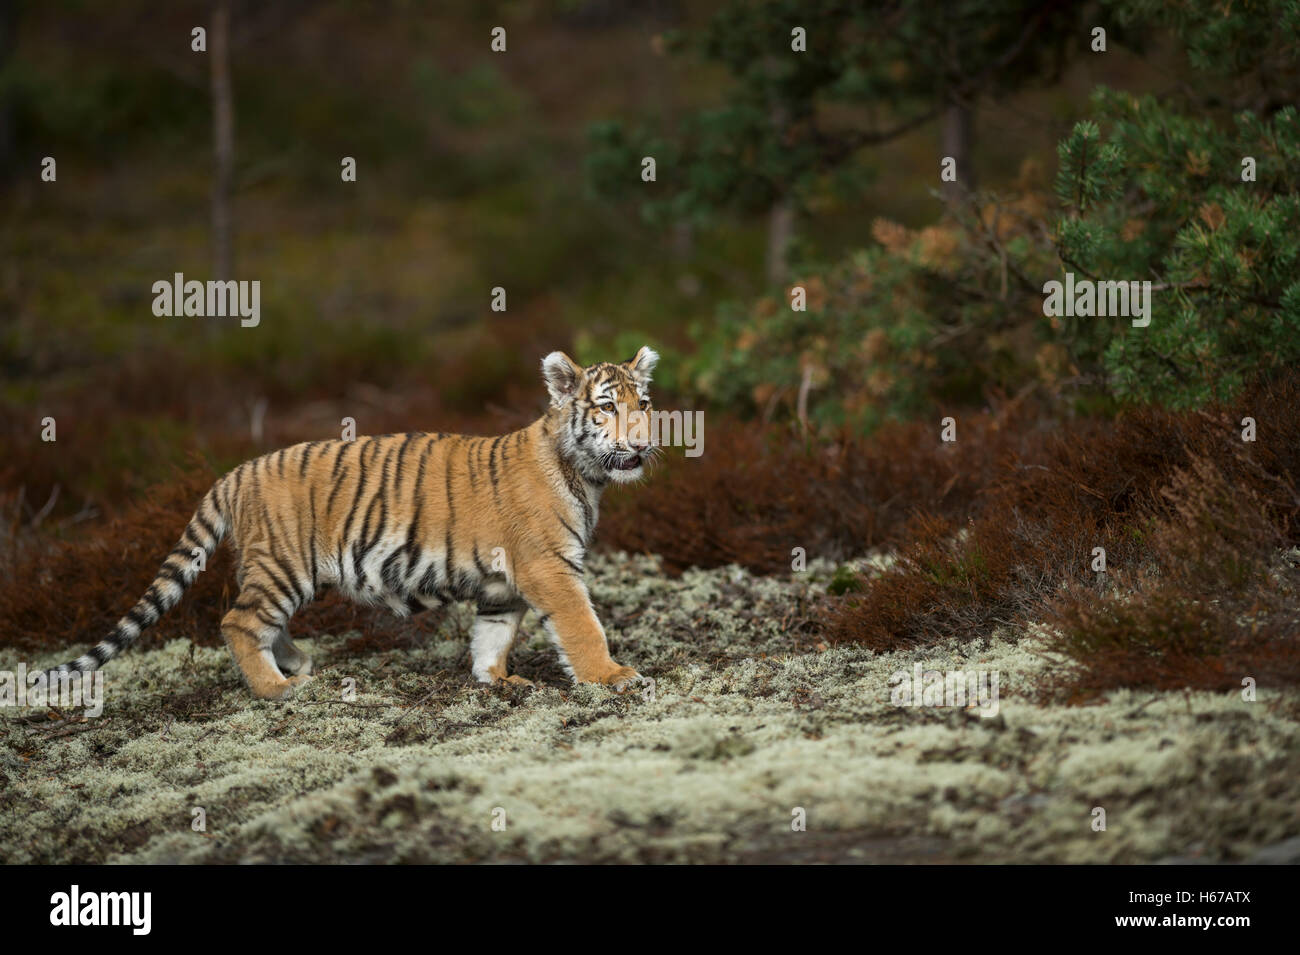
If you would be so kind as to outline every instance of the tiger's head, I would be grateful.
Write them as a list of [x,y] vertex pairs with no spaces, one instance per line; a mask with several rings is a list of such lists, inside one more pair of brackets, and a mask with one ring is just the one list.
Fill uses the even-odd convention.
[[543,359],[542,367],[551,402],[550,414],[557,420],[556,432],[561,451],[588,480],[598,484],[634,481],[643,475],[646,459],[659,451],[652,445],[650,385],[652,372],[660,356],[652,349],[642,346],[633,358],[617,364],[604,362],[583,368],[561,351],[552,352]]

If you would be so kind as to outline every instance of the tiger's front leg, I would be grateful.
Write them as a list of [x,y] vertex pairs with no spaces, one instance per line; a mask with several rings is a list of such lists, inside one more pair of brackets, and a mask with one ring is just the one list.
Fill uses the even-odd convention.
[[532,567],[518,583],[524,597],[538,612],[551,639],[559,649],[562,663],[575,681],[608,685],[621,692],[634,683],[644,681],[635,669],[617,664],[610,656],[606,636],[592,606],[585,586],[565,562],[555,561]]

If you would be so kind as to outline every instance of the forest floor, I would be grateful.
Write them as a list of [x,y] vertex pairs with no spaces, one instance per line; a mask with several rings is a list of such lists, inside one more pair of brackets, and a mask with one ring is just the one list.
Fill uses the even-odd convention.
[[[0,724],[0,858],[8,863],[457,862],[1028,862],[1297,861],[1300,850],[1300,692],[1260,690],[1256,703],[1236,693],[1118,691],[1086,706],[1049,702],[1039,690],[1045,673],[1064,664],[1045,655],[1035,634],[999,632],[987,641],[887,652],[820,644],[803,624],[816,614],[834,566],[815,564],[805,573],[763,578],[734,567],[665,576],[655,558],[593,554],[587,575],[616,659],[654,678],[653,688],[620,696],[602,687],[568,685],[531,614],[510,667],[539,686],[481,688],[468,675],[468,608],[386,644],[353,632],[297,640],[314,655],[319,675],[287,703],[252,701],[224,650],[177,640],[143,645],[106,667],[104,712],[94,719],[9,708]],[[898,706],[891,702],[891,676],[926,669],[997,672],[995,707]],[[69,657],[61,652],[23,661],[30,667],[52,665]],[[14,671],[19,661],[6,650],[0,668]]]

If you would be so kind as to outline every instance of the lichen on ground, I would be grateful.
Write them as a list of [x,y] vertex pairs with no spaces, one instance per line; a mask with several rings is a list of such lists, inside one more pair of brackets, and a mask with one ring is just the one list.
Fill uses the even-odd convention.
[[[319,675],[290,702],[268,703],[250,699],[224,650],[196,646],[184,638],[146,645],[107,666],[104,715],[58,728],[31,721],[33,711],[5,711],[0,752],[0,858],[9,863],[131,862],[836,861],[1152,862],[1177,857],[1236,862],[1300,832],[1300,693],[1260,687],[1256,703],[1234,694],[1117,692],[1087,707],[1042,703],[1038,689],[1052,666],[1034,633],[881,654],[854,647],[825,648],[806,627],[836,568],[819,562],[787,578],[757,577],[733,567],[666,577],[653,557],[592,556],[587,577],[616,659],[654,678],[653,691],[618,695],[602,687],[567,685],[532,615],[511,667],[540,686],[481,688],[468,675],[468,607],[406,646],[373,646],[347,633],[300,642],[315,656]],[[1000,676],[998,713],[986,718],[973,708],[893,705],[891,675],[924,669],[996,671]],[[47,667],[67,657],[62,653],[24,662]],[[1097,807],[1105,810],[1105,831],[1093,830]],[[5,654],[0,669],[14,669],[19,661]],[[791,827],[802,809],[807,831]]]

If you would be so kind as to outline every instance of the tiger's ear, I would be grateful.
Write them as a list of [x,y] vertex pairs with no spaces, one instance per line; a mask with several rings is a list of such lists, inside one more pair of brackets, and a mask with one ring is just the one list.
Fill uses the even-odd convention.
[[550,394],[552,405],[557,407],[572,397],[576,393],[583,371],[568,355],[561,351],[554,351],[546,356],[542,362],[543,376]]
[[643,384],[651,380],[652,373],[659,360],[659,356],[657,352],[648,346],[642,346],[633,358],[624,363],[633,377]]

